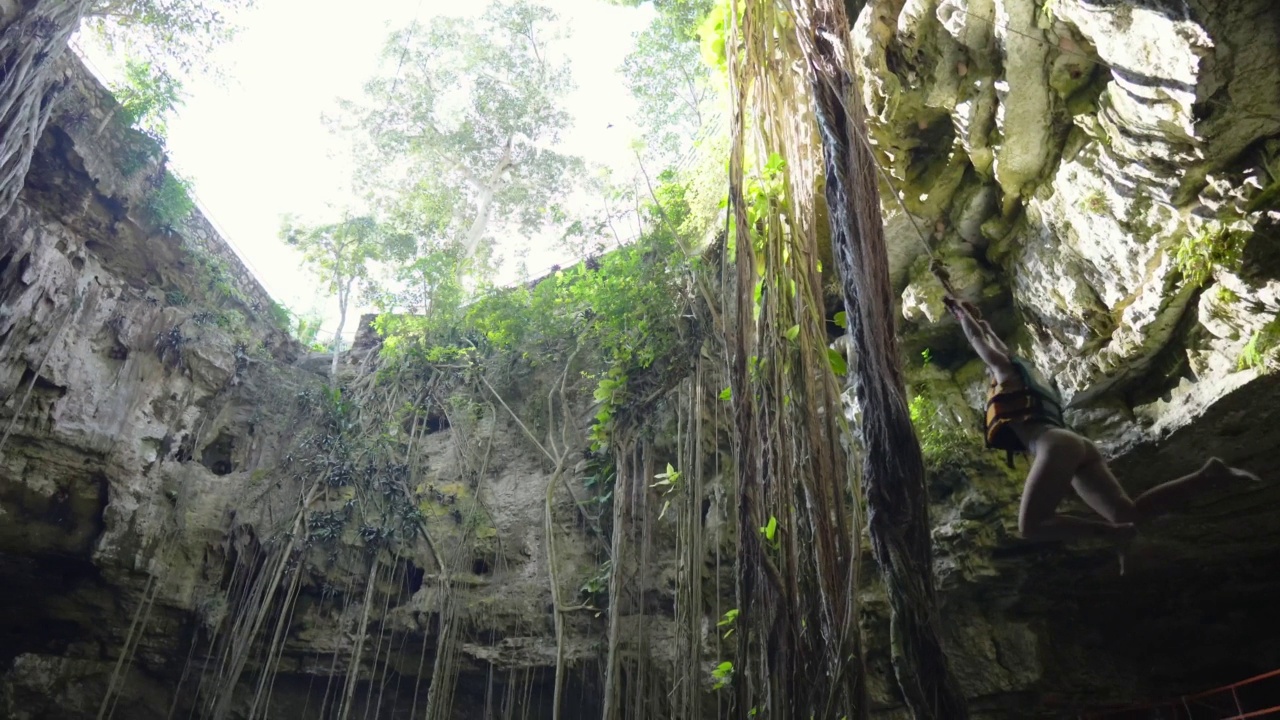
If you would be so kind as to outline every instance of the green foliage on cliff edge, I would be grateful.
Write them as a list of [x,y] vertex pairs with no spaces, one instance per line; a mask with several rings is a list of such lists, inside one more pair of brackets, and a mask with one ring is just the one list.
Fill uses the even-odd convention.
[[167,134],[167,121],[182,103],[182,83],[168,72],[150,62],[129,58],[125,62],[124,80],[111,84],[111,91],[120,105],[119,118],[122,123],[146,134],[161,143]]
[[160,166],[158,173],[147,188],[143,203],[160,229],[171,233],[176,231],[196,208],[191,195],[191,183],[165,166],[167,124],[171,115],[182,103],[182,83],[166,70],[149,62],[128,58],[125,63],[124,80],[112,84],[111,90],[120,106],[114,118],[129,130],[124,133],[124,143],[117,158],[117,169],[126,179],[131,178],[153,163]]
[[684,184],[665,174],[655,193],[658,203],[650,202],[644,210],[648,231],[633,243],[607,253],[594,255],[527,285],[493,291],[472,303],[421,316],[383,314],[375,325],[384,338],[384,358],[431,363],[454,363],[465,357],[479,360],[504,358],[534,369],[547,364],[558,369],[574,348],[581,348],[582,377],[596,382],[595,399],[600,403],[593,440],[597,448],[607,443],[608,432],[618,412],[643,392],[642,374],[648,380],[663,373],[689,354],[678,350],[692,335],[685,319],[698,260],[681,251],[677,231],[690,212]]
[[1232,270],[1239,266],[1248,235],[1220,225],[1216,227],[1207,227],[1199,232],[1186,234],[1182,239],[1176,251],[1175,260],[1187,283],[1198,286],[1206,282],[1212,275],[1215,268],[1222,268]]
[[1243,349],[1237,363],[1238,369],[1265,369],[1272,358],[1272,351],[1280,345],[1280,319],[1273,320],[1253,334]]
[[166,169],[158,185],[146,199],[146,207],[159,227],[169,232],[176,231],[195,209],[195,204],[190,195],[190,182]]

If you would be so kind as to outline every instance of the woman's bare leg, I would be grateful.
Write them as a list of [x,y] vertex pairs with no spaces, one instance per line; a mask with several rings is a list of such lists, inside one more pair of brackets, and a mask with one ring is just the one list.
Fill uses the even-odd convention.
[[1157,486],[1130,501],[1094,445],[1089,443],[1087,460],[1080,468],[1073,484],[1081,498],[1092,508],[1106,519],[1118,523],[1141,523],[1177,509],[1213,486],[1234,480],[1259,481],[1257,476],[1246,471],[1230,467],[1218,458],[1212,458],[1196,472]]
[[1084,439],[1066,430],[1055,429],[1047,431],[1036,440],[1036,452],[1023,494],[1019,516],[1019,528],[1021,536],[1030,540],[1071,540],[1085,538],[1102,538],[1122,540],[1132,537],[1133,529],[1129,524],[1120,524],[1057,514],[1056,509],[1072,485],[1075,474],[1087,458],[1087,448]]

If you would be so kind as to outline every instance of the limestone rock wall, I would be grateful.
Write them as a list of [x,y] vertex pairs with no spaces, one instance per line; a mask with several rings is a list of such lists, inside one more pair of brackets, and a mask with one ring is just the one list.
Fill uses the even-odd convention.
[[[5,718],[96,717],[105,701],[116,717],[223,716],[264,716],[255,699],[264,666],[275,670],[270,717],[313,717],[349,695],[356,712],[388,717],[422,716],[447,618],[455,645],[453,717],[475,717],[488,704],[532,718],[547,715],[555,656],[543,508],[552,467],[498,406],[461,402],[452,418],[434,413],[413,430],[418,464],[369,467],[412,520],[379,523],[353,518],[353,482],[315,482],[322,472],[367,472],[359,465],[325,466],[341,436],[327,384],[328,359],[307,356],[278,324],[270,298],[198,212],[167,228],[148,203],[165,172],[157,148],[115,120],[115,102],[81,65],[70,61],[62,67],[69,90],[40,146],[20,202],[0,223],[0,584],[0,714]],[[565,657],[577,670],[566,683],[582,717],[593,713],[604,622],[577,590],[601,575],[602,542],[587,538],[577,506],[565,495],[553,518],[570,535],[558,550],[566,601],[580,608],[569,617]],[[257,578],[269,576],[274,558],[285,558],[269,616],[253,634],[238,628]],[[660,587],[657,569],[629,599],[645,629],[623,647],[671,633],[669,616],[641,620],[647,604],[671,605],[642,589]],[[519,413],[531,414],[550,379],[518,374],[500,389]],[[219,638],[253,636],[256,650],[226,690],[217,687],[227,662]],[[361,347],[342,364],[343,385],[367,381],[370,347]],[[257,654],[281,621],[276,660]],[[568,481],[581,485],[583,465],[575,456]],[[289,614],[277,610],[285,592],[293,592]],[[654,653],[670,655],[670,644],[654,641]]]
[[[70,717],[99,703],[135,610],[149,591],[154,613],[139,656],[166,667],[189,614],[221,580],[205,575],[204,544],[220,545],[229,520],[213,498],[232,499],[235,474],[253,467],[278,448],[289,429],[253,400],[270,398],[303,381],[279,370],[298,350],[269,317],[270,299],[201,217],[193,216],[177,233],[158,228],[146,205],[147,193],[163,170],[143,138],[113,122],[114,100],[77,61],[61,64],[66,86],[60,114],[41,140],[21,201],[0,222],[0,491],[0,575],[6,588],[0,611],[0,660],[9,672],[3,705],[5,717]],[[132,692],[168,698],[168,689],[133,672]],[[238,292],[215,291],[209,257],[220,258],[218,285]],[[120,167],[131,152],[136,158],[128,175]]]
[[[1280,549],[1278,486],[1227,488],[1146,532],[1123,577],[1109,548],[1031,544],[1016,538],[1016,509],[1026,465],[1011,470],[981,449],[976,429],[984,379],[940,305],[941,287],[926,269],[925,243],[947,262],[953,280],[1023,352],[1047,369],[1076,404],[1069,418],[1106,448],[1123,483],[1133,493],[1192,468],[1208,453],[1275,475],[1275,315],[1280,303],[1276,200],[1280,195],[1280,16],[1270,1],[1117,3],[1076,0],[894,0],[864,11],[854,32],[872,130],[893,179],[885,200],[910,375],[957,447],[930,474],[937,575],[943,590],[947,642],[958,675],[981,717],[1055,717],[1076,708],[1181,692],[1280,666],[1280,626],[1268,613],[1280,587],[1270,561]],[[271,301],[198,214],[171,231],[161,227],[146,198],[161,176],[160,158],[112,119],[112,100],[79,66],[67,62],[68,98],[41,144],[23,196],[0,228],[0,584],[0,716],[91,718],[109,695],[119,717],[157,718],[209,699],[218,661],[208,650],[231,620],[247,558],[282,558],[280,576],[297,588],[294,610],[284,622],[270,717],[312,717],[350,681],[358,711],[392,718],[423,714],[446,613],[458,629],[456,716],[474,717],[495,706],[546,715],[554,654],[543,504],[552,468],[503,411],[476,402],[452,423],[431,419],[420,438],[424,467],[400,484],[397,467],[381,468],[420,515],[395,530],[419,527],[434,543],[383,542],[350,524],[314,533],[325,541],[295,546],[296,526],[348,513],[350,487],[336,482],[298,513],[328,447],[322,430],[331,419],[323,358],[307,357],[271,319]],[[675,554],[675,521],[657,519],[661,502],[641,489],[642,553],[626,562],[622,654],[664,684],[678,660],[677,577],[689,570]],[[563,494],[553,511],[570,614],[566,643],[574,717],[596,716],[606,619],[592,608],[606,555],[574,500]],[[699,499],[708,535],[702,628],[709,717],[718,618],[732,604],[732,499],[716,476]],[[868,558],[862,596],[873,694],[879,716],[900,717],[889,664],[887,611]],[[541,417],[549,377],[516,367],[501,390],[525,417]],[[227,717],[250,716],[264,659],[254,656],[224,709]],[[651,461],[661,463],[675,429],[657,408]],[[342,383],[368,377],[368,348],[358,347],[343,364]],[[574,407],[589,418],[590,392],[574,389]],[[568,483],[581,489],[590,470],[576,462]],[[463,506],[481,509],[475,524],[453,512]]]
[[[986,379],[941,303],[942,284],[929,272],[925,244],[947,265],[957,291],[975,301],[1011,344],[1055,379],[1072,405],[1067,419],[1099,443],[1131,495],[1190,471],[1214,454],[1268,476],[1276,473],[1267,426],[1273,425],[1277,270],[1274,256],[1280,223],[1280,8],[1270,2],[1094,2],[1090,0],[898,0],[870,5],[859,18],[853,36],[873,136],[893,179],[881,188],[901,294],[902,328],[915,389],[933,399],[942,423],[978,442]],[[936,473],[932,487],[938,572],[947,594],[953,654],[976,705],[996,712],[1053,715],[1066,707],[1176,694],[1276,666],[1277,625],[1266,612],[1275,581],[1256,560],[1273,552],[1276,486],[1226,488],[1144,532],[1124,578],[1106,548],[1040,546],[1016,539],[1016,505],[1026,465],[1009,470],[991,456],[960,459]],[[1020,705],[1013,697],[1051,689],[1057,700],[1039,696]]]
[[[1244,345],[1276,312],[1272,263],[1241,263],[1240,257],[1274,243],[1277,220],[1274,196],[1280,138],[1280,23],[1272,3],[1089,3],[1075,0],[927,1],[883,4],[861,16],[856,33],[874,134],[894,170],[894,187],[928,236],[924,239],[952,266],[957,288],[993,310],[1009,329],[1025,328],[1027,351],[1071,393],[1122,393],[1162,372],[1150,396],[1177,384],[1173,371],[1151,366],[1171,344],[1186,347],[1189,370],[1196,375],[1230,375]],[[926,333],[942,319],[939,284],[917,260],[906,279],[903,316]],[[891,242],[923,252],[922,239],[903,228]],[[1199,307],[1204,296],[1222,299],[1222,307]],[[885,199],[890,216],[903,213],[895,201]],[[1205,337],[1187,337],[1191,325],[1202,326]],[[1254,276],[1244,283],[1236,275],[1246,270]],[[1017,323],[1001,311],[1017,310]]]

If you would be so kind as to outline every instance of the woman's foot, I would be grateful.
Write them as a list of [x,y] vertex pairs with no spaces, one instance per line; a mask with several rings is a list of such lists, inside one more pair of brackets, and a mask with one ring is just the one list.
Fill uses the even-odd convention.
[[1251,483],[1262,483],[1260,477],[1246,470],[1229,466],[1219,458],[1211,457],[1202,468],[1200,472],[1208,476],[1221,481],[1241,481]]

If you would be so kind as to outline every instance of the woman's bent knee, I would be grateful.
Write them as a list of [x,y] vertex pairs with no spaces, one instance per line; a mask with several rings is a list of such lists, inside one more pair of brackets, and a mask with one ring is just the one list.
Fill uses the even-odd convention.
[[1018,531],[1020,536],[1025,539],[1034,539],[1046,518],[1041,516],[1026,512],[1025,509],[1019,513],[1018,524]]
[[1111,473],[1104,460],[1097,458],[1082,466],[1073,482],[1077,493],[1086,504],[1110,523],[1117,524],[1133,523],[1138,521],[1139,514],[1132,499],[1127,495]]
[[1127,498],[1123,498],[1119,501],[1114,502],[1108,513],[1103,513],[1104,517],[1113,524],[1122,525],[1136,523],[1138,520],[1138,514],[1132,501]]

